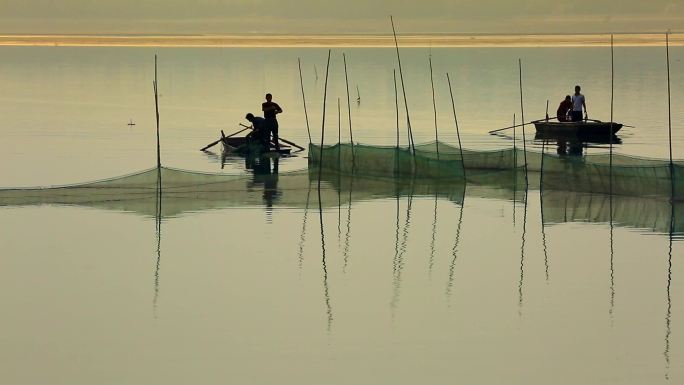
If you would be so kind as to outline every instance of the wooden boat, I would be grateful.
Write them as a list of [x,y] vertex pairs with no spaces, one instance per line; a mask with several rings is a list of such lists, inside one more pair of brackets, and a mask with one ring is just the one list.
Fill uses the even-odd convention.
[[604,122],[596,120],[583,120],[585,121],[567,122],[545,121],[538,121],[534,123],[537,133],[546,137],[561,136],[565,137],[592,138],[604,137],[608,139],[611,135],[615,135],[623,126],[622,124],[613,122]]
[[235,136],[231,137],[223,137],[221,141],[223,145],[224,151],[233,152],[244,154],[247,153],[274,153],[282,155],[288,155],[291,151],[291,147],[284,144],[280,144],[280,149],[276,151],[274,144],[271,142],[268,150],[257,144],[248,142],[247,137],[240,137]]

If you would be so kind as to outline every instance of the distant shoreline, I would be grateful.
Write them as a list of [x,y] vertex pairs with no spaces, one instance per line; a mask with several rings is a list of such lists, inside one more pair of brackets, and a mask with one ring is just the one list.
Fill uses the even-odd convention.
[[[340,47],[394,47],[394,41],[392,35],[183,35],[179,36],[169,35],[22,35],[0,34],[0,46],[52,46],[87,47],[91,46],[150,47],[297,47],[305,48]],[[462,35],[434,34],[436,35],[398,35],[399,44],[403,47],[604,47],[610,45],[610,34],[545,34],[511,35],[488,34]],[[666,43],[664,33],[615,33],[614,42],[616,46],[662,46]],[[684,46],[684,33],[671,33],[669,43],[673,46]]]

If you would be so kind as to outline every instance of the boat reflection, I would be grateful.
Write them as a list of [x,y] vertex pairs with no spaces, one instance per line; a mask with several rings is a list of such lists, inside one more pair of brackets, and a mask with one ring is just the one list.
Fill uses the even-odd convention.
[[536,143],[546,147],[555,146],[557,155],[562,156],[570,156],[579,157],[583,156],[588,149],[593,148],[597,148],[602,149],[611,144],[616,145],[622,144],[622,140],[616,135],[609,136],[605,135],[584,135],[580,136],[574,135],[553,134],[537,132],[534,138]]
[[248,184],[248,188],[254,188],[258,186],[263,186],[263,191],[262,196],[264,205],[267,212],[271,212],[274,205],[282,194],[278,189],[279,156],[257,155],[249,155],[245,157],[245,169],[251,171],[253,175],[252,183]]

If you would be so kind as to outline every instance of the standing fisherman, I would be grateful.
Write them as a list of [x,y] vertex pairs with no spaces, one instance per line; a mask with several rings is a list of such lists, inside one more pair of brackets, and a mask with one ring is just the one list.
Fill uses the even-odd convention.
[[581,88],[578,84],[575,87],[575,92],[572,99],[573,106],[571,116],[574,122],[583,120],[583,115],[582,113],[584,109],[585,119],[588,119],[588,114],[587,112],[585,99],[584,95],[580,93]]
[[278,123],[275,115],[283,112],[280,106],[276,103],[272,101],[272,96],[269,92],[265,96],[266,102],[262,103],[262,110],[264,113],[264,117],[267,123],[267,125],[273,137],[273,141],[275,145],[276,151],[280,150],[278,139]]

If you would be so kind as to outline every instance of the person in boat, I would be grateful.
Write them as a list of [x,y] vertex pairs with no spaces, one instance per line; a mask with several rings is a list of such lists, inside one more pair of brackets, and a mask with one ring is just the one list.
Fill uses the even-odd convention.
[[261,146],[266,152],[269,148],[269,127],[267,122],[265,118],[256,116],[255,117],[252,113],[248,113],[245,118],[251,123],[253,127],[253,131],[246,136],[248,143],[255,143]]
[[266,102],[262,103],[262,110],[264,113],[264,117],[267,123],[270,134],[273,138],[273,141],[277,150],[281,149],[280,148],[278,140],[278,122],[276,118],[276,115],[283,112],[280,106],[276,103],[272,101],[272,96],[269,92],[265,96]]
[[571,116],[572,116],[572,121],[574,122],[583,121],[583,110],[585,115],[588,119],[588,115],[586,111],[586,107],[585,96],[580,93],[581,89],[580,85],[575,85],[575,92],[572,98],[572,104],[573,104]]
[[573,107],[572,99],[570,95],[566,95],[565,99],[561,102],[557,110],[557,118],[559,122],[563,122],[570,121],[570,112],[572,111]]

